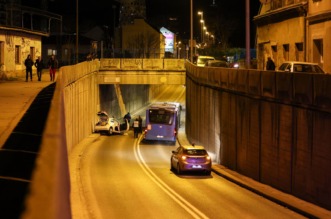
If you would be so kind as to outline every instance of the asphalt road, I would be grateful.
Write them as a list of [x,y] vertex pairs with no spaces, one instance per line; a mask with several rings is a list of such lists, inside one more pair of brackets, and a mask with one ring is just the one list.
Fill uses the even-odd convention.
[[131,130],[127,135],[104,136],[95,134],[91,136],[92,143],[83,145],[80,149],[80,162],[74,167],[77,172],[76,184],[73,189],[78,192],[72,202],[76,205],[73,209],[73,218],[154,218],[304,218],[303,216],[258,195],[235,184],[214,173],[209,176],[194,174],[177,175],[171,171],[169,162],[171,153],[177,146],[158,144],[143,144],[133,138],[133,134]]
[[[193,174],[177,175],[170,170],[170,153],[179,145],[157,144],[147,144],[133,138],[133,134],[130,130],[127,134],[108,136],[93,134],[75,147],[70,156],[70,160],[72,183],[72,205],[73,218],[173,218],[304,218],[303,216],[287,208],[269,200],[228,180],[213,172],[211,176]],[[186,88],[168,89],[159,97],[158,101],[179,101],[185,104],[185,92],[180,92]],[[179,93],[173,94],[174,90]],[[182,128],[186,127],[182,124]]]

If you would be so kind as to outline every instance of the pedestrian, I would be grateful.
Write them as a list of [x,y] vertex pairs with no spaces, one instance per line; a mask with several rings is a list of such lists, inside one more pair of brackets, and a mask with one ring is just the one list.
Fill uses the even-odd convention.
[[131,117],[130,112],[129,112],[124,116],[124,120],[127,120],[130,125]]
[[138,119],[139,125],[139,133],[142,133],[142,119],[140,115],[139,115]]
[[133,123],[134,133],[134,138],[138,138],[139,128],[139,122],[137,117]]
[[25,60],[24,65],[25,63],[26,69],[26,81],[27,83],[28,79],[30,73],[30,78],[32,82],[32,67],[34,64],[31,58],[31,57],[30,53]]
[[268,57],[267,64],[266,65],[266,69],[269,70],[275,70],[275,65],[272,59],[270,58],[272,57]]
[[48,66],[50,73],[50,80],[52,81],[56,80],[55,79],[56,68],[58,67],[58,62],[54,55],[52,55],[49,60],[48,62]]
[[38,82],[39,81],[41,81],[42,71],[42,70],[44,67],[43,61],[41,57],[39,56],[36,60],[34,64],[37,69]]

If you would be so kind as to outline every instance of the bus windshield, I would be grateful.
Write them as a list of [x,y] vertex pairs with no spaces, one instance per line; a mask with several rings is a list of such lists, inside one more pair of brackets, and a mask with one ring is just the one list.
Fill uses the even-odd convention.
[[163,110],[156,109],[153,109],[149,110],[149,122],[152,123],[164,124],[171,125],[173,123],[174,113],[170,111],[162,109]]

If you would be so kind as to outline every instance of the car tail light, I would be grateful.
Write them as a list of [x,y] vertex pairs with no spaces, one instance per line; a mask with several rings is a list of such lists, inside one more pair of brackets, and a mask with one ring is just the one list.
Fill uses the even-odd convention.
[[182,160],[186,160],[187,157],[184,155],[182,156],[181,157]]
[[207,161],[208,160],[211,160],[211,157],[210,156],[206,156]]

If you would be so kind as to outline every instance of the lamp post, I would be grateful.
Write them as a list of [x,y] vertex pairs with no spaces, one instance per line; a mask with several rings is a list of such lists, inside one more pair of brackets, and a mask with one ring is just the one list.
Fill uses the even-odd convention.
[[77,41],[79,41],[78,32],[78,28],[79,24],[78,19],[79,18],[78,15],[78,11],[79,9],[78,4],[79,0],[76,0],[76,63],[78,63],[78,59],[79,55],[78,52],[79,54],[78,46],[79,42]]
[[246,0],[246,31],[246,62],[246,68],[250,68],[250,0]]
[[193,62],[193,0],[190,0],[190,51],[191,49],[190,56],[190,61]]
[[199,10],[198,15],[202,16],[201,17],[200,21],[201,25],[201,43],[203,43],[204,39],[203,33],[204,29],[203,31],[204,27],[203,13],[204,12],[200,11]]
[[112,49],[111,47],[112,53],[111,55],[114,59],[115,55],[115,41],[116,31],[115,33],[116,27],[116,22],[115,24],[116,18],[115,14],[116,12],[116,5],[114,5],[112,6],[113,12],[113,36],[111,44]]

